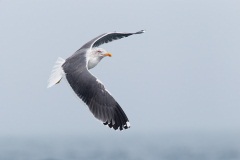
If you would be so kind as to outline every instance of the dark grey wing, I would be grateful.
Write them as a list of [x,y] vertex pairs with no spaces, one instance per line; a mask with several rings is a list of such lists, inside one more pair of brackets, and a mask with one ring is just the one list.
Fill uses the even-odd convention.
[[141,34],[145,32],[146,31],[142,30],[134,33],[112,32],[103,34],[95,38],[88,42],[80,48],[88,48],[97,47],[104,43],[107,43],[112,41],[115,40],[130,36],[136,34]]
[[104,125],[108,125],[110,128],[114,128],[115,130],[120,129],[121,131],[124,127],[126,129],[130,127],[130,124],[128,119],[126,115],[120,106],[105,88],[103,84],[95,77],[90,73],[84,65],[80,66],[76,67],[78,68],[72,66],[71,60],[69,60],[69,63],[67,60],[63,66],[63,68],[66,74],[66,77],[70,85],[74,91],[78,96],[80,98],[86,103],[90,110],[96,118],[102,121]]

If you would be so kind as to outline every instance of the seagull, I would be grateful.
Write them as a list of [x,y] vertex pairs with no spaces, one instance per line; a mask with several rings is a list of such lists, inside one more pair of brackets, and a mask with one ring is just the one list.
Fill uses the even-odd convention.
[[115,32],[111,32],[105,33],[91,40],[85,44],[71,56],[65,60],[65,59],[59,57],[56,62],[55,66],[53,68],[51,75],[49,79],[47,88],[51,87],[60,82],[63,77],[65,77],[73,90],[77,95],[89,108],[93,115],[105,125],[116,130],[121,130],[130,128],[130,124],[128,119],[126,115],[123,110],[118,103],[104,86],[102,82],[88,71],[93,68],[105,57],[110,57],[113,55],[104,49],[98,47],[102,44],[133,35],[137,34],[141,34],[146,31],[142,30],[134,33]]

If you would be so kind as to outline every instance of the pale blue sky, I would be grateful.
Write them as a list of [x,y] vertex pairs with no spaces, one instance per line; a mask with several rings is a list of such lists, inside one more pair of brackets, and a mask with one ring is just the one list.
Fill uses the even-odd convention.
[[109,1],[91,0],[87,1],[39,0],[34,1],[26,0],[19,1],[15,0],[0,0],[0,66],[1,70],[0,91],[0,135],[59,134],[79,134],[92,133],[115,134],[113,130],[108,129],[95,119],[84,104],[75,96],[68,83],[64,81],[50,89],[46,89],[48,79],[54,63],[58,57],[66,58],[72,54],[86,42],[103,33],[113,31],[134,32],[146,28],[146,33],[119,40],[102,46],[105,49],[114,54],[112,58],[106,58],[92,71],[105,85],[122,107],[128,116],[132,125],[131,129],[124,131],[126,134],[142,132],[156,133],[177,132],[225,132],[234,133],[240,131],[240,44],[240,2],[236,0],[205,0],[201,1],[195,0],[159,0],[143,1],[133,0],[124,2],[119,0]]

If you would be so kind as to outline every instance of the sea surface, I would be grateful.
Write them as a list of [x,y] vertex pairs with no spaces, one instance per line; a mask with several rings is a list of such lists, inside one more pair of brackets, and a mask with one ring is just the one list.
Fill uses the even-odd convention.
[[141,136],[137,135],[127,136],[123,138],[100,136],[44,136],[22,137],[6,136],[0,137],[0,160],[240,160],[240,136],[222,135],[180,135],[148,135],[146,134]]

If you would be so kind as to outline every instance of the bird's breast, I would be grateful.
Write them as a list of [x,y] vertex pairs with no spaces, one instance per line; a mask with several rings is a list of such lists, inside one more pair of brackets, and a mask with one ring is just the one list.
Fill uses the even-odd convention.
[[88,69],[92,69],[93,68],[99,63],[101,59],[95,58],[91,58],[90,60],[89,58],[88,65]]

